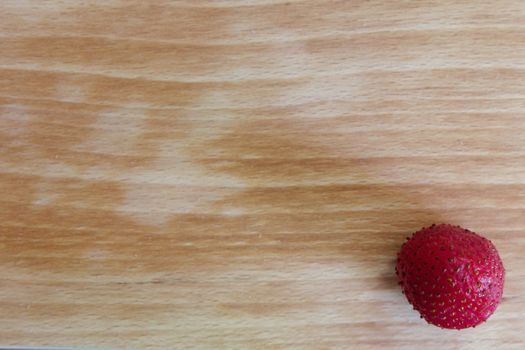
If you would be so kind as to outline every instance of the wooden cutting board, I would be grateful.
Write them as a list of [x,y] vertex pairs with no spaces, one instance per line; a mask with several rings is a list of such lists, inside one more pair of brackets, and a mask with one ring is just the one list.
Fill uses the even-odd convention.
[[[3,0],[0,9],[0,345],[196,349],[523,349],[525,320],[525,114],[525,4],[520,1],[323,1],[317,0],[55,1]],[[503,303],[486,325],[459,332],[428,326],[410,307],[397,287],[393,264],[396,253],[405,237],[423,226],[441,222],[455,223],[487,235],[498,247],[508,272]]]

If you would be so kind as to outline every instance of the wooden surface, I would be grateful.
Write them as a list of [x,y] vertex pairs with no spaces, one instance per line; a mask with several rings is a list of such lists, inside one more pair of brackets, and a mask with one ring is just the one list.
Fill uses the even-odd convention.
[[[282,0],[90,1],[54,1],[2,0],[0,10],[0,345],[15,345],[195,349],[522,349],[525,301],[525,6],[522,1],[286,1]],[[450,332],[426,325],[408,305],[395,282],[393,262],[403,239],[416,229],[437,222],[451,222],[482,233],[495,242],[506,265],[507,279],[503,302],[489,322],[476,329]]]

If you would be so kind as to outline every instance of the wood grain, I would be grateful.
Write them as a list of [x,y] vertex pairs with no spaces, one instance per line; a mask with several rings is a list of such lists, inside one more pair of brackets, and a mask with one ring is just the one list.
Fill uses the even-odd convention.
[[[3,0],[0,7],[0,345],[197,349],[521,349],[524,339],[525,231],[525,4],[520,1],[333,1],[317,0],[53,1]],[[393,273],[394,256],[407,234],[435,222],[453,222],[487,235],[496,244],[507,267],[504,301],[487,324],[461,332],[442,330],[426,325],[402,298]]]

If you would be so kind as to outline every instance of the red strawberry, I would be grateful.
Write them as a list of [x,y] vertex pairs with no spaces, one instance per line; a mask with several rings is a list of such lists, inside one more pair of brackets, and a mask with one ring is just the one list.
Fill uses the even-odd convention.
[[416,233],[403,244],[398,256],[396,270],[403,292],[408,300],[427,322],[443,328],[461,329],[475,326],[483,322],[494,312],[502,297],[505,270],[495,247],[489,240],[461,227],[444,224],[424,228]]

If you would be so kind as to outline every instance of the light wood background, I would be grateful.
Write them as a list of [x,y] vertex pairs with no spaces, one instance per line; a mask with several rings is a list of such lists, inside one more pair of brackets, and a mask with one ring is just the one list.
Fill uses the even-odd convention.
[[[0,345],[16,345],[192,349],[523,349],[525,323],[525,55],[525,4],[521,1],[329,1],[314,0],[56,1],[2,0],[0,12]],[[403,239],[420,227],[440,222],[459,224],[484,234],[495,242],[506,265],[507,279],[503,303],[489,322],[476,329],[450,332],[426,325],[407,303],[396,284],[393,262]]]

